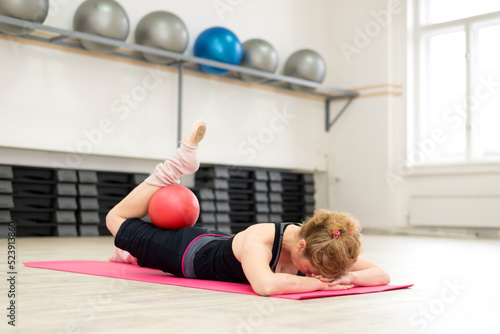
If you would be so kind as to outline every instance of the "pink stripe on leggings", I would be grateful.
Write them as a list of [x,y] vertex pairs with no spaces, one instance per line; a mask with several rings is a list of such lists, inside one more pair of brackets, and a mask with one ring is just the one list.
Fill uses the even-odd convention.
[[200,235],[191,241],[190,243],[183,254],[182,261],[182,272],[184,277],[186,277],[184,267],[184,261],[186,254],[188,250],[192,245],[195,241],[201,237],[205,236],[209,236],[224,237],[231,238],[231,236],[220,235],[212,234],[203,234],[201,235]]

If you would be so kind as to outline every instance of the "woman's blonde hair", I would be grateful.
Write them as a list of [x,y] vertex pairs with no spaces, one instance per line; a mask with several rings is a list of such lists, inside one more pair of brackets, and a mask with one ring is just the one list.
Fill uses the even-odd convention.
[[357,259],[360,252],[361,243],[360,236],[361,228],[358,222],[347,213],[332,212],[319,209],[315,211],[314,216],[303,224],[299,233],[300,237],[305,240],[306,244],[304,251],[304,255],[319,271],[323,277],[335,279],[348,273],[348,272]]

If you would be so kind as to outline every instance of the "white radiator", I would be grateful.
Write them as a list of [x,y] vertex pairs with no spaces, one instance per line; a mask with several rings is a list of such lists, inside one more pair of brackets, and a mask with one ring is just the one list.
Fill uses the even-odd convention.
[[448,195],[428,195],[412,195],[410,199],[410,225],[415,226],[431,226],[454,227],[470,227],[493,228],[500,228],[500,194]]

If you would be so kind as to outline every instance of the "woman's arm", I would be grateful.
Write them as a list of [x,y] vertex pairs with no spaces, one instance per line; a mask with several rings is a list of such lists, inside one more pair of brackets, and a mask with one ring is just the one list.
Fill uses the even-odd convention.
[[381,268],[369,261],[365,259],[358,257],[357,261],[353,265],[350,272],[346,275],[330,283],[330,285],[345,284],[353,284],[359,286],[372,286],[390,284],[390,278],[387,272],[386,272]]
[[255,235],[249,234],[245,239],[240,250],[241,263],[245,274],[255,292],[261,295],[268,295],[307,292],[319,290],[333,290],[346,289],[351,287],[350,285],[340,284],[333,286],[329,286],[328,282],[323,282],[313,277],[304,277],[282,273],[273,273],[269,266],[271,255],[268,247],[262,242],[261,238],[257,238]]
[[148,184],[143,182],[130,192],[125,198],[109,211],[106,217],[106,225],[110,232],[115,236],[123,222],[129,218],[141,218],[147,215],[149,202],[151,198],[161,187]]

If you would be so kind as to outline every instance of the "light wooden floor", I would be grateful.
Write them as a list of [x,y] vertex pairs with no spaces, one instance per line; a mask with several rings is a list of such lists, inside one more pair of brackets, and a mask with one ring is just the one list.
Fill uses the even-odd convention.
[[478,333],[500,333],[500,240],[447,239],[424,237],[365,235],[364,257],[380,265],[390,273],[394,284],[415,283],[414,288],[379,293],[297,301],[224,293],[91,276],[23,267],[20,262],[52,260],[105,260],[112,249],[112,239],[108,237],[58,238],[17,238],[17,325],[14,331],[7,323],[7,248],[5,239],[0,239],[0,265],[2,270],[0,298],[1,320],[0,333],[231,333]]

